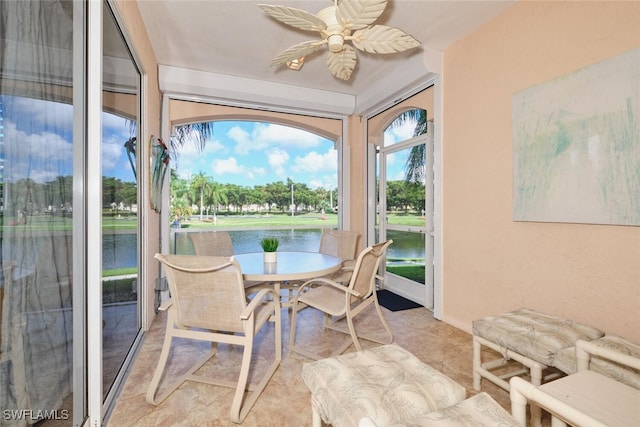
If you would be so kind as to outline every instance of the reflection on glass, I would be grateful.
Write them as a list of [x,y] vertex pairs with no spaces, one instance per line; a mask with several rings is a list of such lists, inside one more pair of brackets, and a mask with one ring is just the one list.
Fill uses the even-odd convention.
[[103,13],[103,99],[102,136],[103,214],[102,218],[103,312],[103,390],[105,398],[111,388],[140,329],[138,309],[139,288],[138,271],[138,234],[139,221],[138,216],[137,163],[136,152],[137,148],[138,100],[139,74],[113,16],[105,2]]
[[0,258],[3,273],[0,279],[0,409],[19,412],[2,412],[2,425],[28,425],[52,418],[69,425],[72,419],[73,359],[72,288],[83,283],[72,278],[73,218],[72,183],[73,164],[72,47],[72,2],[3,2],[0,7]]

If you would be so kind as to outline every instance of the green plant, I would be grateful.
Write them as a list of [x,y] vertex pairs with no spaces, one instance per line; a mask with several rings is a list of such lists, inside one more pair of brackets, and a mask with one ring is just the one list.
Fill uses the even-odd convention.
[[264,252],[275,252],[279,246],[279,242],[278,238],[263,238],[260,243],[262,247]]

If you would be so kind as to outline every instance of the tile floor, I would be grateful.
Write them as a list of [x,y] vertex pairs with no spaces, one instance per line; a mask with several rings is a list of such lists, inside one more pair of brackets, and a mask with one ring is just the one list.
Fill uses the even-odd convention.
[[[125,385],[107,422],[107,427],[134,426],[230,426],[229,413],[233,390],[206,384],[186,382],[158,406],[147,405],[145,398],[147,387],[156,365],[162,345],[166,314],[161,312],[154,321],[137,356]],[[476,393],[472,386],[472,342],[470,334],[434,319],[431,312],[423,308],[393,312],[382,308],[395,336],[395,342],[421,359],[467,388],[468,397]],[[289,318],[287,310],[283,308],[283,361],[242,425],[266,427],[298,427],[311,426],[310,394],[300,376],[302,365],[311,359],[288,352],[289,338]],[[314,310],[306,309],[299,314],[296,343],[320,352],[327,351],[346,340],[350,340],[349,336],[331,331],[322,331],[319,327],[321,317]],[[196,344],[183,340],[174,340],[168,366],[172,366],[170,376],[182,372],[208,348],[204,343]],[[200,372],[225,375],[232,378],[238,370],[240,349],[220,344],[217,356],[202,367]],[[273,324],[269,324],[262,330],[254,355],[257,370],[266,365],[273,354]],[[375,333],[381,328],[374,309],[370,307],[356,324],[359,331]],[[510,410],[509,393],[485,380],[482,387],[505,408]],[[367,348],[378,344],[363,340],[362,347]],[[355,350],[352,345],[346,352]]]

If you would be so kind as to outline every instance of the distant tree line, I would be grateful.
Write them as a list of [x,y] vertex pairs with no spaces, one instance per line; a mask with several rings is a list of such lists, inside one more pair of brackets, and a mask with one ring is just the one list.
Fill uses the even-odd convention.
[[[251,187],[232,184],[222,184],[201,172],[189,179],[181,179],[172,169],[170,206],[172,218],[182,218],[194,215],[215,215],[221,212],[228,214],[259,213],[290,212],[292,204],[292,186],[294,213],[332,212],[337,205],[337,190],[327,190],[323,188],[310,189],[306,184],[294,182],[290,179]],[[420,212],[425,208],[424,184],[400,180],[387,182],[387,207],[391,210],[407,212]]]
[[189,179],[178,178],[175,170],[171,170],[171,189],[170,208],[172,217],[187,217],[198,214],[202,216],[207,215],[215,215],[221,212],[228,214],[241,214],[251,212],[271,213],[272,211],[283,212],[290,212],[292,204],[292,185],[294,212],[331,212],[337,204],[337,191],[333,188],[333,194],[323,188],[312,189],[303,183],[297,183],[290,179],[285,182],[281,181],[251,187],[234,184],[225,184],[217,182],[213,177],[208,176],[201,172]]
[[[2,211],[7,216],[23,217],[32,215],[43,214],[64,215],[71,212],[73,200],[73,176],[59,176],[52,180],[41,184],[29,179],[22,179],[15,182],[0,183],[0,194],[4,195]],[[117,210],[121,207],[130,210],[137,202],[137,187],[135,182],[124,182],[119,179],[111,177],[102,177],[102,199],[103,209],[110,210],[115,206]]]

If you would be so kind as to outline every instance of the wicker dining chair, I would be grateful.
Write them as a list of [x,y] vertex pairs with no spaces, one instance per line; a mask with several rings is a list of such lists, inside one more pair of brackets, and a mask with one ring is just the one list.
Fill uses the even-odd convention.
[[[339,270],[331,274],[329,278],[337,283],[347,284],[351,277],[357,253],[357,246],[360,235],[358,233],[349,231],[332,229],[323,229],[322,232],[318,252],[324,254],[334,256],[342,260],[342,265]],[[289,290],[289,298],[292,299],[292,292],[304,283],[304,281],[291,281],[282,286]]]
[[[248,304],[240,267],[234,258],[205,256],[156,254],[155,258],[165,265],[171,298],[159,308],[168,311],[165,339],[157,366],[148,388],[146,399],[149,404],[157,405],[172,393],[185,381],[196,381],[236,389],[230,411],[231,422],[242,422],[262,392],[280,364],[282,358],[281,341],[281,313],[279,299],[273,290],[261,289]],[[156,396],[174,338],[183,338],[211,342],[211,350],[185,374],[179,377],[157,397]],[[223,343],[245,346],[237,382],[194,375],[196,371],[214,356],[218,351],[216,343]],[[254,339],[270,319],[274,319],[275,358],[258,383],[248,384]],[[257,374],[253,371],[252,378],[257,378]]]
[[[188,236],[193,244],[195,255],[208,256],[215,256],[230,257],[234,255],[234,248],[230,234],[226,231],[208,231],[206,232],[201,232],[189,233]],[[268,287],[265,282],[257,281],[244,281],[245,289],[250,289],[250,293],[256,292],[262,288]]]
[[335,256],[343,260],[341,269],[331,275],[330,278],[335,281],[341,283],[348,283],[351,277],[355,263],[355,259],[357,255],[357,248],[359,237],[359,233],[345,230],[323,229],[320,242],[319,251],[321,253]]
[[[295,345],[297,311],[307,307],[312,307],[324,313],[324,328],[339,331],[350,335],[353,343],[357,350],[363,350],[358,339],[362,338],[382,344],[390,344],[393,340],[393,334],[383,315],[382,311],[378,302],[375,283],[379,265],[385,254],[388,246],[392,244],[392,240],[367,247],[358,255],[351,278],[347,286],[325,277],[310,280],[301,285],[295,295],[291,317],[291,324],[289,350],[314,359],[319,359],[328,356],[321,356]],[[373,303],[380,320],[389,338],[385,341],[374,337],[358,335],[354,325],[354,318]],[[348,341],[327,357],[331,357],[341,354],[352,344]],[[340,320],[346,318],[348,330],[339,327],[334,321]]]
[[216,256],[229,257],[234,255],[234,249],[231,238],[229,233],[225,231],[208,231],[202,232],[189,233],[188,235],[194,247],[195,254],[205,256]]

